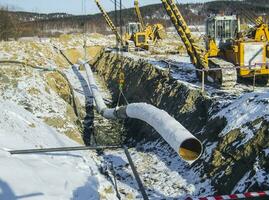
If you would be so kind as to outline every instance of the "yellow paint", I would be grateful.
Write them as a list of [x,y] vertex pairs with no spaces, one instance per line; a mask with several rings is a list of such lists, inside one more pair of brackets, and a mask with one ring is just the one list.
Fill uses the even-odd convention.
[[188,161],[191,161],[196,160],[199,156],[200,155],[196,152],[189,150],[185,148],[180,147],[182,148],[179,149],[179,155],[184,159]]

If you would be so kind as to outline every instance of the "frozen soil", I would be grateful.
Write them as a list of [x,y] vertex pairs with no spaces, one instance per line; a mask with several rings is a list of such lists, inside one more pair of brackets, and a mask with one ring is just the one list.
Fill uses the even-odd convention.
[[[269,167],[268,106],[268,88],[257,88],[254,93],[249,86],[239,84],[231,91],[217,90],[212,84],[206,87],[206,93],[201,93],[199,81],[195,77],[194,68],[183,50],[180,55],[166,55],[170,52],[178,51],[178,38],[172,35],[164,41],[169,47],[162,48],[161,43],[154,54],[143,52],[123,53],[123,68],[126,78],[124,92],[129,102],[147,102],[167,111],[203,142],[204,152],[201,159],[192,164],[182,161],[163,139],[149,126],[139,121],[133,120],[124,121],[125,129],[122,129],[122,122],[112,122],[104,119],[93,110],[93,100],[87,85],[85,73],[76,66],[71,67],[57,49],[62,49],[75,64],[84,54],[83,48],[85,37],[78,34],[74,35],[64,35],[58,38],[44,38],[35,41],[1,42],[0,53],[0,60],[13,60],[22,61],[35,66],[53,69],[60,69],[68,78],[74,90],[78,111],[78,117],[74,112],[68,84],[58,73],[34,69],[20,65],[8,64],[1,64],[0,72],[0,105],[1,113],[0,150],[1,167],[0,178],[0,197],[4,199],[26,196],[30,199],[116,199],[115,178],[122,199],[142,199],[141,195],[123,150],[106,150],[102,152],[69,153],[22,156],[12,156],[5,150],[12,149],[37,148],[78,145],[77,142],[89,144],[120,144],[123,140],[131,146],[130,152],[142,180],[151,199],[183,199],[188,196],[200,196],[262,190],[268,190],[269,185],[268,171]],[[114,36],[104,36],[97,34],[86,35],[87,55],[90,59],[98,55],[92,63],[95,70],[95,77],[109,107],[116,104],[118,95],[118,75],[121,65],[115,52],[98,54],[99,50],[90,46],[114,46]],[[167,63],[161,60],[168,61],[171,65],[169,74]],[[14,176],[14,170],[18,175]],[[27,177],[33,177],[26,181]],[[21,186],[27,183],[27,187]]]
[[[124,92],[129,102],[147,102],[165,110],[174,117],[203,142],[204,150],[202,157],[189,168],[189,172],[200,175],[200,183],[195,185],[197,194],[203,196],[209,193],[224,194],[235,192],[254,191],[268,189],[269,185],[268,168],[268,156],[265,152],[269,145],[268,128],[268,114],[269,104],[268,88],[259,87],[252,91],[252,86],[241,84],[236,85],[235,88],[228,91],[218,90],[213,84],[206,87],[206,93],[202,93],[200,89],[200,84],[190,63],[186,58],[178,56],[177,59],[167,58],[172,64],[170,74],[167,69],[167,64],[153,56],[145,56],[141,58],[137,54],[127,53],[120,55],[113,52],[104,52],[92,63],[98,73],[105,79],[115,98],[117,98],[117,81],[119,72],[123,70],[125,74],[125,85]],[[150,142],[161,137],[149,127],[141,122],[134,120],[130,120],[126,123],[129,130],[129,136],[137,141],[143,140],[146,146]],[[123,64],[119,65],[119,59],[121,59]],[[205,181],[207,185],[200,186]],[[165,148],[165,142],[162,147]]]

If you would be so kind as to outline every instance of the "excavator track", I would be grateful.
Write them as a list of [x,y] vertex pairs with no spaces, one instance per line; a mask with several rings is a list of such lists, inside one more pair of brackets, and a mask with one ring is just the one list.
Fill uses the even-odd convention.
[[215,83],[222,89],[230,89],[234,87],[236,85],[237,81],[237,71],[234,65],[234,64],[231,63],[226,61],[221,58],[217,58],[215,57],[213,58],[209,58],[209,68],[219,68],[222,70],[215,70],[209,71],[208,76],[212,78],[214,82]]
[[128,42],[127,49],[128,52],[134,52],[136,49],[135,43],[133,41],[129,40]]

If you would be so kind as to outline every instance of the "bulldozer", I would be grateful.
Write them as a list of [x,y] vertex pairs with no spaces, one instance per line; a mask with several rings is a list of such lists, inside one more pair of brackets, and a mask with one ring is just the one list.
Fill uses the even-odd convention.
[[[205,72],[207,80],[212,81],[222,89],[228,89],[232,88],[236,85],[238,76],[241,79],[250,78],[254,78],[264,84],[268,83],[269,70],[266,61],[266,55],[268,55],[268,40],[261,40],[262,37],[257,37],[258,39],[243,36],[240,32],[240,20],[234,15],[227,16],[223,15],[217,15],[209,17],[206,21],[206,26],[205,47],[201,47],[194,39],[192,34],[187,24],[174,0],[161,0],[164,7],[180,37],[194,66],[198,69],[196,74],[200,80],[201,78],[201,71]],[[256,35],[259,35],[256,29]]]
[[165,38],[166,37],[166,33],[165,29],[163,25],[159,23],[151,25],[149,24],[145,24],[143,19],[141,13],[138,0],[135,0],[134,3],[135,12],[138,19],[138,21],[141,25],[143,32],[145,32],[150,41],[151,45],[155,45],[158,40],[161,40]]
[[107,24],[115,35],[117,40],[122,47],[127,51],[134,51],[137,49],[149,50],[151,43],[149,37],[149,36],[143,29],[141,23],[135,22],[128,23],[126,26],[126,30],[124,35],[122,36],[118,31],[116,27],[110,18],[107,13],[101,5],[99,1],[100,0],[95,0],[96,4],[103,16]]

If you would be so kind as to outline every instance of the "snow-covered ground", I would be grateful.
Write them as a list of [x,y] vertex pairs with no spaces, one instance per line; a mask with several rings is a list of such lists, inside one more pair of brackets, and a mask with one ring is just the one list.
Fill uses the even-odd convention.
[[[11,73],[0,77],[1,82],[0,113],[0,199],[16,199],[20,198],[37,199],[117,199],[115,191],[115,184],[113,174],[113,169],[115,170],[118,188],[122,199],[142,199],[141,195],[125,156],[123,150],[107,150],[102,154],[98,155],[94,152],[79,152],[40,154],[14,156],[9,154],[6,150],[13,149],[38,148],[68,146],[77,146],[78,144],[67,137],[63,134],[66,128],[74,128],[74,123],[67,119],[63,130],[44,123],[44,117],[63,117],[66,111],[66,103],[52,90],[46,88],[45,75],[38,71],[21,69],[22,77]],[[182,199],[189,195],[200,195],[205,196],[213,194],[215,190],[211,185],[210,179],[200,174],[199,169],[190,166],[178,158],[176,153],[161,141],[142,143],[129,150],[151,199]],[[87,84],[80,81],[75,71],[68,67],[67,63],[54,49],[53,44],[61,49],[82,48],[84,41],[84,35],[75,35],[37,41],[1,42],[0,49],[0,60],[13,60],[26,61],[37,66],[43,66],[51,68],[65,68],[64,71],[74,88],[76,97],[80,100],[80,104],[86,107],[88,103],[92,103],[91,94],[85,92],[84,88]],[[221,134],[223,137],[230,130],[243,126],[241,130],[246,135],[243,142],[247,142],[256,135],[249,127],[243,125],[262,116],[268,122],[268,89],[258,88],[254,93],[249,93],[249,87],[239,84],[234,89],[227,92],[218,90],[211,86],[206,86],[207,95],[218,100],[223,110],[215,114],[212,118],[225,117],[229,122]],[[171,75],[179,81],[200,91],[200,84],[195,75],[194,68],[187,56],[169,55],[162,54],[150,55],[144,51],[134,53],[124,53],[123,55],[137,60],[142,58],[159,69],[167,71],[168,65],[161,60],[165,60],[171,63]],[[234,191],[244,191],[247,187],[244,182],[257,180],[261,183],[269,180],[266,170],[256,164],[256,179],[252,180],[252,174],[248,171],[235,188]],[[86,36],[88,46],[95,45],[114,46],[114,36],[104,36],[90,34]],[[205,143],[205,150],[203,158],[208,161],[218,143]],[[106,127],[106,130],[112,130],[115,125],[107,120],[98,120],[94,122],[101,127]],[[99,85],[105,98],[110,99],[111,97],[101,80],[99,80]],[[267,147],[264,152],[268,158],[269,151]],[[86,80],[83,71],[79,74]],[[99,168],[103,171],[101,175]],[[256,129],[260,129],[257,124]]]
[[109,182],[99,173],[95,160],[97,156],[94,152],[51,153],[24,155],[10,155],[6,150],[13,149],[42,148],[51,147],[77,146],[78,144],[47,125],[44,122],[22,107],[9,100],[6,101],[0,100],[0,164],[0,199],[10,200],[21,199],[19,198],[56,200],[63,199],[90,199],[94,200],[99,199],[101,195],[105,195],[106,199],[114,199],[115,197],[112,192],[110,195],[104,191],[111,187]]
[[[141,178],[143,181],[150,199],[170,199],[177,198],[182,199],[189,195],[197,195],[201,193],[205,195],[212,194],[213,189],[210,185],[210,181],[207,179],[202,181],[198,173],[191,169],[190,165],[182,161],[174,151],[166,144],[161,141],[145,143],[139,145],[135,148],[130,149],[130,153],[134,161]],[[124,149],[118,150],[106,150],[97,160],[99,166],[105,171],[107,179],[115,184],[114,179],[113,171],[115,171],[116,177],[116,181],[120,195],[124,199],[141,199],[142,197],[137,184],[134,178],[133,174],[123,150]],[[76,91],[83,91],[82,85],[78,83],[79,79],[73,72],[75,69],[64,70],[76,88]],[[100,85],[102,95],[107,99],[111,99],[107,89],[102,87],[102,81],[96,77],[99,87]],[[102,122],[104,126],[113,126],[112,122],[104,119]],[[86,76],[85,71],[77,71],[81,75],[80,79],[86,80]],[[85,98],[82,95],[80,100],[84,102]],[[98,113],[94,117],[99,118]],[[115,193],[115,187],[113,187],[113,192]],[[110,134],[109,132],[104,134]]]

